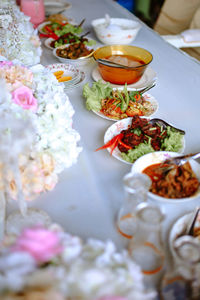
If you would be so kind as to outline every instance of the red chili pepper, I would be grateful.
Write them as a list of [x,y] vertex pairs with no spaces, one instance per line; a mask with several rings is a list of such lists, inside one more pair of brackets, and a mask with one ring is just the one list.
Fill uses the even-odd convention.
[[140,100],[141,96],[139,93],[134,96],[134,97],[136,101]]
[[118,140],[119,144],[120,144],[124,147],[128,149],[132,149],[132,147],[128,145],[121,141],[123,140],[120,139]]
[[111,148],[111,155],[114,149],[115,149],[118,144],[118,140],[122,138],[123,136],[123,134],[121,133],[115,136],[109,141],[104,145],[101,147],[95,150],[96,151],[103,150],[101,149]]
[[45,28],[51,35],[52,38],[56,39],[60,38],[52,31],[52,29],[46,25]]

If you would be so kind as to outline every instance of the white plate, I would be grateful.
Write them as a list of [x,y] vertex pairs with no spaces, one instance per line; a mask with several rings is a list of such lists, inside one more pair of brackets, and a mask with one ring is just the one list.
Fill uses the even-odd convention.
[[[44,26],[53,23],[51,21],[47,21],[42,23],[37,27],[39,33],[44,34],[48,34],[46,32],[42,30]],[[68,19],[68,22],[67,20],[62,21],[65,22],[65,21],[67,22],[65,23],[70,22],[70,24],[74,25],[78,25],[72,21],[74,20],[72,19]]]
[[54,48],[50,46],[51,42],[55,40],[52,38],[48,38],[44,41],[44,45],[49,49],[53,50]]
[[[143,96],[144,99],[152,103],[153,109],[153,113],[151,115],[147,115],[144,117],[147,117],[151,116],[151,117],[157,112],[158,108],[158,103],[156,99],[151,95],[147,93],[144,93]],[[99,111],[96,111],[92,110],[95,114],[105,119],[113,121],[118,121],[120,120],[116,120],[116,119],[105,116],[104,114]],[[129,91],[134,89],[128,88],[128,90],[130,90]],[[120,90],[123,88],[117,88]]]
[[[128,87],[135,89],[140,90],[146,87],[151,85],[151,84],[157,80],[157,75],[155,71],[152,68],[148,67],[147,68],[144,73],[140,80],[138,82],[128,85]],[[92,72],[92,76],[95,81],[101,80],[105,83],[107,82],[103,80],[98,70],[98,65],[97,68],[96,66]],[[123,85],[119,85],[111,84],[113,88],[114,87],[123,87]]]
[[71,8],[72,5],[71,4],[61,0],[52,1],[48,0],[46,0],[44,1],[45,11],[45,15],[58,14],[70,8]]
[[[130,117],[116,122],[107,129],[104,136],[104,144],[105,144],[110,141],[113,137],[117,135],[123,130],[127,129],[130,124],[131,126],[132,118]],[[117,159],[127,164],[128,164],[132,165],[133,163],[128,162],[122,158],[121,153],[118,148],[119,147],[116,147],[113,152],[112,155]],[[185,144],[185,140],[183,136],[183,149],[181,149],[181,153],[183,151]],[[110,154],[110,148],[107,148],[107,149]],[[152,153],[157,153],[155,152],[154,152]],[[138,158],[141,159],[141,158],[142,157]]]
[[71,76],[72,78],[71,80],[64,82],[63,82],[65,86],[70,84],[73,83],[73,84],[77,83],[80,79],[81,75],[79,70],[72,65],[68,64],[50,64],[52,65],[48,65],[45,67],[53,73],[57,71],[64,71],[63,75],[61,76]]
[[39,33],[44,34],[45,34],[47,33],[42,30],[44,26],[49,24],[52,22],[49,21],[48,21],[41,23],[37,28]]

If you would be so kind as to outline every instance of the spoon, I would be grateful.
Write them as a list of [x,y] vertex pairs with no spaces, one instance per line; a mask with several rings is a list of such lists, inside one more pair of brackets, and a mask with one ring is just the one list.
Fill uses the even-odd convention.
[[134,69],[137,67],[130,67],[114,62],[112,62],[108,60],[99,58],[100,59],[96,59],[96,61],[103,64],[107,66],[114,67],[129,69]]
[[165,129],[167,126],[171,126],[170,127],[175,129],[177,131],[184,135],[185,133],[185,131],[181,129],[175,127],[163,120],[158,118],[154,118],[149,121],[152,125],[159,125],[164,127]]
[[193,153],[179,156],[175,157],[172,157],[166,160],[166,162],[173,163],[179,166],[185,164],[187,160],[191,159],[189,158],[196,159],[200,157],[200,152],[196,152],[198,153]]
[[186,234],[192,236],[193,236],[193,232],[196,221],[200,211],[200,207],[198,207],[195,211],[192,217],[192,219],[187,229]]
[[81,39],[87,35],[90,34],[90,31],[89,31],[84,34],[80,36],[80,40]]
[[111,20],[110,21],[110,16],[107,14],[105,14],[105,23],[107,28],[110,24]]
[[155,87],[156,83],[157,82],[153,82],[152,84],[141,90],[136,90],[141,94],[142,94],[146,92],[154,87]]
[[75,27],[81,27],[85,21],[85,17],[80,23],[80,24]]

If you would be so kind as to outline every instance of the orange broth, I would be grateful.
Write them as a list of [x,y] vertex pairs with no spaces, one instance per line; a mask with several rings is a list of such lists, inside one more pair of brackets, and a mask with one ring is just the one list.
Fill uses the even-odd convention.
[[138,67],[146,64],[145,63],[143,60],[142,60],[136,57],[134,57],[130,55],[112,55],[107,57],[104,59],[110,60],[108,61],[114,62],[130,67]]
[[[127,55],[110,55],[112,56],[102,57],[103,59],[112,60],[116,57],[121,57],[131,64],[131,62],[136,62],[137,66],[133,67],[133,69],[129,69],[114,67],[107,66],[103,64],[99,63],[98,62],[99,71],[101,75],[104,80],[114,84],[118,84],[122,85],[126,83],[129,84],[135,83],[135,82],[139,81],[143,74],[145,69],[146,69],[146,63],[140,59],[137,58],[133,56]],[[121,61],[121,64],[123,64],[123,61]],[[120,63],[120,61],[117,62]]]

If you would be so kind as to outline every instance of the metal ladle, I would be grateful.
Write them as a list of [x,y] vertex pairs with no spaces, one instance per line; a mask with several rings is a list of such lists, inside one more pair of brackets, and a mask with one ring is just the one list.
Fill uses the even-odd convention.
[[153,125],[159,125],[165,127],[163,128],[167,128],[167,126],[169,126],[182,134],[185,134],[185,131],[181,129],[177,128],[163,120],[158,118],[154,118],[150,120],[149,123]]
[[142,67],[144,67],[144,65],[141,65],[133,67],[126,66],[115,62],[112,62],[108,60],[99,58],[100,59],[96,59],[96,61],[104,65],[112,67],[122,68],[131,70],[134,69]]

